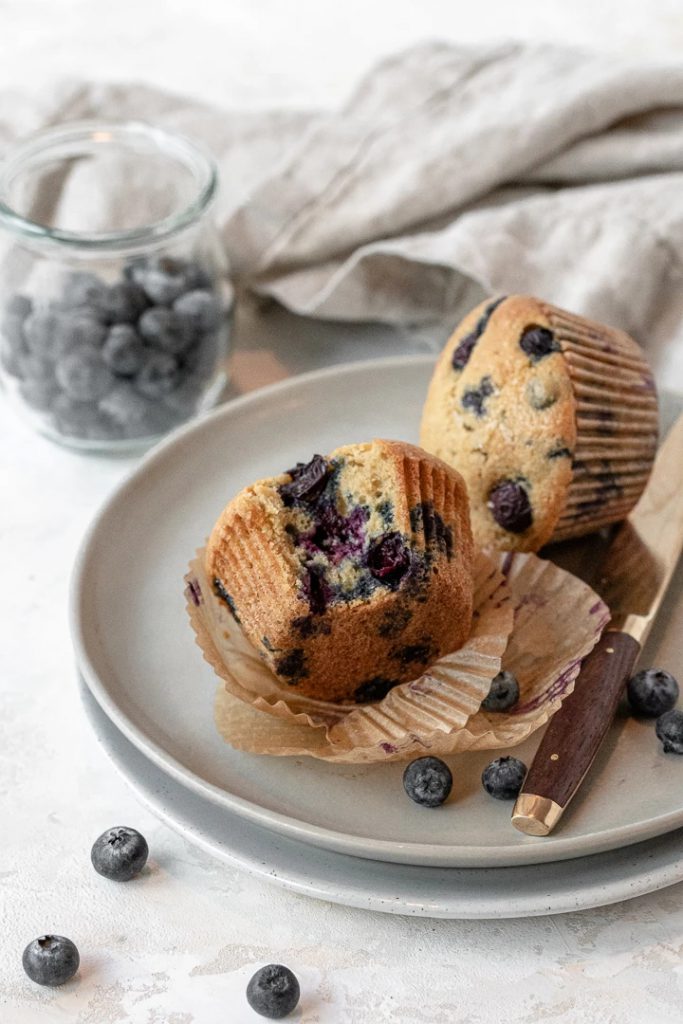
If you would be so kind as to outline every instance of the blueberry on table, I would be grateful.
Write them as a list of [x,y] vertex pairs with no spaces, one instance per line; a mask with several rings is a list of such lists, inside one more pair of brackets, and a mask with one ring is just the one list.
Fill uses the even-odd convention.
[[160,398],[172,392],[178,384],[181,376],[178,364],[174,357],[168,353],[160,351],[147,351],[145,357],[145,361],[141,369],[134,379],[136,389],[149,398]]
[[40,985],[55,986],[63,984],[72,978],[78,969],[80,961],[78,949],[70,939],[59,935],[44,935],[35,939],[27,945],[23,952],[22,963],[25,972],[31,980]]
[[79,401],[95,401],[104,396],[112,387],[114,383],[114,379],[109,369],[104,364],[99,354],[86,347],[74,350],[57,364],[55,373],[57,381],[60,386],[69,397]]
[[246,996],[250,1007],[258,1014],[269,1019],[282,1019],[290,1014],[298,1004],[300,996],[300,988],[297,978],[288,967],[278,964],[269,964],[256,972],[248,983]]
[[487,793],[495,799],[504,800],[511,800],[517,797],[523,784],[527,771],[526,765],[520,760],[511,756],[503,756],[492,761],[484,770],[482,774],[482,784]]
[[134,829],[124,826],[107,829],[94,843],[91,852],[91,860],[94,868],[101,875],[113,881],[127,881],[138,875],[145,865],[148,857],[148,844],[142,835]]
[[683,755],[683,711],[674,709],[665,713],[658,718],[656,724],[656,734],[662,743],[664,752]]
[[488,696],[482,703],[482,708],[487,711],[496,712],[506,711],[517,703],[519,696],[519,684],[513,673],[502,671],[496,675],[492,681]]
[[108,332],[102,348],[101,356],[104,363],[118,376],[126,377],[133,376],[142,368],[145,360],[145,350],[141,339],[134,327],[128,324],[115,324]]
[[679,687],[675,678],[665,670],[651,669],[638,672],[627,683],[627,697],[632,710],[637,715],[645,717],[657,718],[674,707],[679,697]]
[[438,758],[429,756],[416,759],[406,767],[403,777],[403,783],[405,791],[410,798],[419,805],[431,808],[437,807],[443,804],[450,794],[453,781],[451,772],[447,764]]
[[138,326],[141,335],[148,344],[162,351],[175,355],[179,355],[185,352],[195,342],[195,333],[193,327],[188,321],[173,310],[155,307],[145,311],[139,319]]

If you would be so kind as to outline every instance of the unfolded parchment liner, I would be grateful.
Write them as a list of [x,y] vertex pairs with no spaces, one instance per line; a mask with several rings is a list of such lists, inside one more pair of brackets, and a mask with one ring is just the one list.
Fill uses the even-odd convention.
[[[516,745],[545,723],[572,690],[581,661],[597,641],[610,615],[605,605],[584,582],[532,554],[477,556],[475,571],[475,610],[471,637],[461,649],[439,660],[418,679],[395,687],[382,701],[364,705],[325,702],[298,695],[275,678],[246,639],[224,603],[216,598],[205,575],[201,550],[189,567],[186,592],[189,617],[205,659],[223,682],[216,696],[215,716],[218,729],[231,746],[253,753],[286,756],[308,755],[336,762],[362,763],[404,760],[422,753],[443,754]],[[521,698],[511,713],[489,714],[479,708],[501,666],[519,677]]]

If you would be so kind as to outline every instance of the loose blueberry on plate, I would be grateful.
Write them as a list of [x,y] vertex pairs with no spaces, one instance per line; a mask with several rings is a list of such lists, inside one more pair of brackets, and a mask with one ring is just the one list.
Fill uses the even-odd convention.
[[675,678],[666,671],[657,669],[651,669],[638,672],[627,683],[627,697],[634,714],[646,717],[657,718],[674,707],[679,697],[679,687]]
[[300,996],[300,988],[297,978],[288,967],[278,964],[269,964],[256,972],[248,983],[246,996],[250,1007],[258,1014],[269,1019],[281,1019],[289,1015],[297,1006]]
[[127,827],[113,827],[104,832],[94,843],[91,852],[91,860],[94,868],[101,875],[113,881],[127,881],[138,875],[145,865],[148,857],[148,844],[142,835],[134,829]]
[[482,708],[488,711],[497,712],[506,711],[517,703],[519,696],[519,685],[516,678],[511,672],[501,671],[493,678],[488,696],[482,703]]
[[494,798],[501,800],[511,800],[517,797],[521,789],[527,770],[526,765],[520,760],[511,756],[503,756],[492,761],[484,770],[482,774],[482,784],[487,793]]
[[656,734],[662,743],[664,752],[683,755],[683,711],[675,709],[666,712],[657,719],[656,726]]
[[452,775],[448,765],[440,759],[435,757],[423,757],[415,760],[406,767],[403,777],[403,783],[406,793],[414,802],[426,807],[432,808],[442,805],[450,794],[453,782]]
[[30,942],[23,951],[22,962],[24,970],[30,979],[39,985],[57,986],[63,984],[73,977],[78,969],[80,961],[78,949],[70,939],[59,935],[43,935]]

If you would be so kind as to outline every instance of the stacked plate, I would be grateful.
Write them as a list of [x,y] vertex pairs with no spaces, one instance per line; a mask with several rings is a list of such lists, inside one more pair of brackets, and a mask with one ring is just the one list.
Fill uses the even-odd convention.
[[[481,770],[494,753],[465,754],[454,761],[454,797],[436,812],[412,805],[403,792],[400,766],[336,766],[316,761],[259,757],[234,750],[224,743],[213,724],[213,707],[218,682],[201,657],[186,619],[183,578],[187,564],[227,500],[247,482],[339,445],[381,436],[415,441],[432,359],[414,357],[350,365],[297,378],[238,400],[179,433],[154,451],[103,508],[86,539],[74,576],[72,626],[87,713],[106,751],[145,803],[189,839],[220,858],[310,896],[388,912],[459,918],[519,916],[568,911],[614,902],[683,880],[683,759],[663,756],[652,725],[619,716],[591,773],[555,834],[543,840],[523,836],[510,827],[510,806],[487,797],[480,785]],[[682,565],[642,661],[676,669],[683,647]],[[533,737],[514,752],[529,764],[539,738]]]

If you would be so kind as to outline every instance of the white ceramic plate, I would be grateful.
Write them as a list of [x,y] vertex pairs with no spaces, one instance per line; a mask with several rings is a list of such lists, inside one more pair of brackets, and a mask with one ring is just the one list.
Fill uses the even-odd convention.
[[[418,865],[481,866],[526,864],[570,858],[623,846],[683,826],[683,758],[662,755],[651,725],[619,717],[591,774],[554,835],[540,840],[517,833],[509,823],[510,806],[485,797],[478,779],[491,754],[467,754],[454,759],[455,797],[437,813],[415,806],[403,796],[400,766],[335,766],[308,759],[281,759],[249,755],[233,750],[222,741],[212,721],[217,680],[202,659],[186,619],[182,582],[187,563],[229,498],[250,480],[275,473],[316,451],[325,452],[340,444],[382,436],[415,441],[424,393],[431,370],[432,358],[411,357],[350,365],[298,377],[237,400],[182,431],[154,450],[100,511],[83,545],[73,579],[72,628],[78,664],[93,694],[117,727],[148,757],[173,778],[224,809],[287,836],[345,854]],[[676,670],[683,659],[682,565],[643,661]],[[528,762],[539,740],[534,736],[515,752]]]
[[359,859],[305,845],[255,825],[179,785],[142,755],[109,720],[83,684],[82,695],[86,713],[104,750],[144,804],[190,842],[223,861],[296,892],[324,900],[375,911],[436,918],[483,919],[535,916],[581,910],[618,902],[683,881],[683,834],[676,832],[622,850],[554,864],[503,868],[470,869],[418,867]]

